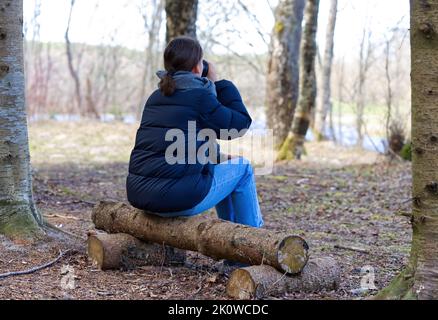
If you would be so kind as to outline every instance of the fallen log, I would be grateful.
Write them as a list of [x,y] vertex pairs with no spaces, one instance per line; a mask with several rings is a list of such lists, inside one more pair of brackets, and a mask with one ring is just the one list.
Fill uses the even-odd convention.
[[140,266],[161,266],[180,265],[184,264],[186,256],[184,251],[167,246],[154,243],[148,243],[137,239],[131,235],[120,233],[116,234],[96,233],[90,233],[88,237],[88,255],[91,261],[93,261],[99,269],[103,270],[116,269],[130,270]]
[[246,300],[255,298],[259,299],[271,295],[275,296],[298,292],[313,293],[325,290],[329,291],[335,290],[339,287],[340,279],[340,269],[335,260],[331,258],[311,258],[299,275],[289,276],[276,270],[270,266],[264,265],[252,266],[234,270],[227,283],[226,291],[229,296],[236,299],[244,299]]
[[306,264],[308,259],[308,245],[301,237],[264,229],[254,228],[218,219],[210,219],[204,215],[192,217],[163,218],[131,207],[123,203],[101,202],[93,208],[92,219],[97,229],[102,229],[109,233],[126,233],[145,241],[169,245],[181,249],[195,251],[217,259],[226,259],[254,265],[261,264],[267,264],[285,273],[296,274],[300,272]]

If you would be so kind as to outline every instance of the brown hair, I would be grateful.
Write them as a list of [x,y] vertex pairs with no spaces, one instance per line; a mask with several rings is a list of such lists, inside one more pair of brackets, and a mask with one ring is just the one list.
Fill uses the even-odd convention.
[[195,39],[188,37],[178,37],[170,41],[164,52],[164,64],[165,70],[169,73],[160,81],[159,85],[160,91],[166,96],[171,96],[174,92],[176,88],[175,83],[172,77],[175,72],[180,71],[191,71],[201,60],[203,56],[203,51],[198,41]]

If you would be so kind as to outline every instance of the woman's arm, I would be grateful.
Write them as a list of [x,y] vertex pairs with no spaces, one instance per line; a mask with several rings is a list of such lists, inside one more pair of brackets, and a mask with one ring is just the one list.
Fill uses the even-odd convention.
[[[231,140],[242,136],[246,133],[243,130],[250,128],[252,120],[243,102],[239,92],[232,82],[226,80],[222,80],[215,83],[216,84],[217,98],[213,93],[207,92],[201,95],[200,108],[201,108],[200,123],[202,128],[208,128],[214,130],[219,140],[220,139]],[[228,137],[221,137],[221,130],[226,130],[232,134]]]

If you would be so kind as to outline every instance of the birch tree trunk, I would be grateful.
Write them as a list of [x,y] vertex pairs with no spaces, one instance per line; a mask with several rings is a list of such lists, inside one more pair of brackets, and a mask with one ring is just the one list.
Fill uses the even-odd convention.
[[297,108],[293,119],[291,132],[282,145],[278,156],[278,160],[283,160],[295,158],[300,159],[302,154],[305,137],[310,124],[311,115],[315,107],[317,88],[315,70],[315,60],[317,52],[316,37],[318,20],[319,0],[308,0],[306,4],[305,13],[305,28],[303,34],[303,38],[301,50],[300,85],[300,94]]
[[42,233],[39,225],[42,221],[33,201],[31,179],[30,161],[25,103],[25,88],[23,54],[23,38],[22,34],[23,18],[23,0],[12,0],[0,2],[0,233],[13,238],[29,238]]
[[322,140],[326,139],[326,121],[328,113],[332,109],[331,94],[331,80],[332,66],[334,51],[334,39],[337,16],[337,12],[338,0],[331,0],[328,25],[327,25],[325,45],[324,56],[323,61],[321,97],[320,103],[317,105],[314,130],[317,140]]
[[412,110],[413,190],[413,214],[412,218],[413,236],[409,263],[404,271],[386,288],[377,295],[376,299],[438,299],[438,140],[438,84],[436,76],[438,72],[438,0],[418,1],[411,0],[411,54],[412,71],[411,75],[412,85]]
[[294,113],[298,99],[299,85],[299,58],[302,28],[302,24],[305,0],[281,0],[278,5],[275,11],[275,24],[272,33],[270,47],[270,54],[267,73],[266,104],[265,102],[268,128],[272,129],[274,134],[274,144],[278,150],[287,135],[293,120]]
[[188,36],[196,39],[196,24],[197,18],[198,0],[166,0],[165,4],[166,18],[166,43],[170,42],[174,38],[180,36]]

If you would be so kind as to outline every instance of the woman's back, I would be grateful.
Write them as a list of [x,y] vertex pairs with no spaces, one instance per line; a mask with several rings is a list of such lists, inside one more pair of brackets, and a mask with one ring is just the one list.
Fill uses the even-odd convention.
[[[129,202],[135,207],[156,212],[168,212],[184,210],[193,207],[205,197],[211,186],[214,167],[212,163],[205,164],[190,153],[190,142],[195,146],[195,156],[206,142],[196,139],[199,130],[206,129],[211,129],[216,133],[218,138],[221,129],[247,129],[251,123],[251,119],[243,103],[237,88],[229,81],[223,80],[215,83],[215,90],[204,88],[191,88],[177,89],[171,96],[166,96],[159,90],[155,91],[148,100],[144,109],[140,126],[137,133],[136,142],[131,156],[127,181],[127,193]],[[182,151],[184,157],[179,157],[177,163],[169,162],[169,156],[166,152],[175,141],[166,137],[170,132],[182,132],[184,140]],[[189,135],[189,128],[195,126],[195,139]]]

